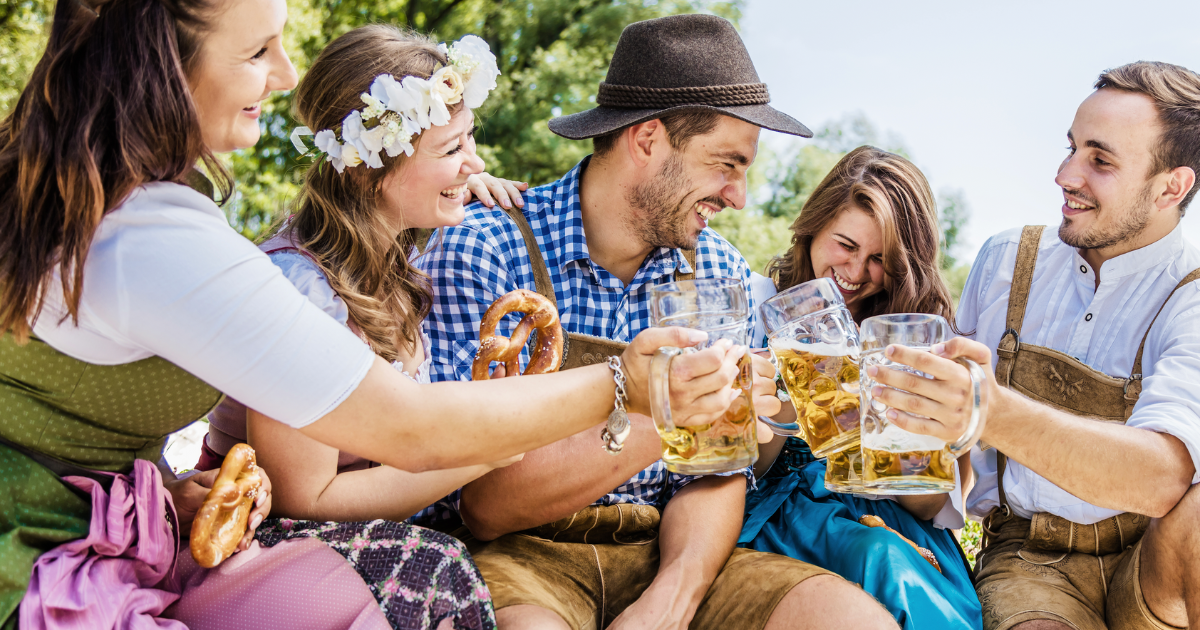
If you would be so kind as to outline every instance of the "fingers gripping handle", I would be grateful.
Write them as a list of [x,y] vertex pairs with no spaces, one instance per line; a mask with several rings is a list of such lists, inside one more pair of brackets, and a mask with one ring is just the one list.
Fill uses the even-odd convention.
[[670,379],[670,364],[677,355],[695,351],[692,348],[684,349],[674,347],[661,347],[656,351],[651,360],[650,369],[650,384],[649,393],[652,418],[661,437],[669,444],[674,444],[679,439],[670,404],[671,399],[669,387]]
[[950,451],[953,456],[957,457],[968,451],[981,437],[986,423],[986,416],[983,408],[982,391],[986,376],[981,367],[972,360],[964,358],[955,359],[967,368],[972,382],[971,412],[967,427],[963,435],[956,441],[948,445]]

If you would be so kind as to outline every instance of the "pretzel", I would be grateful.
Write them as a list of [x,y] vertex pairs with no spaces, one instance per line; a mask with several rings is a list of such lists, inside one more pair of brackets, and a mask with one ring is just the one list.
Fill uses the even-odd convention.
[[940,572],[942,571],[936,557],[930,550],[920,547],[903,535],[886,525],[882,518],[874,515],[864,515],[859,519],[859,523],[871,527],[881,527],[895,534],[911,546],[927,561],[936,569]]
[[[563,333],[555,306],[540,294],[524,289],[516,289],[496,300],[484,314],[480,328],[480,345],[472,366],[472,380],[488,380],[490,363],[494,361],[504,364],[508,375],[516,375],[519,370],[519,356],[533,329],[538,329],[538,341],[524,374],[537,374],[557,371],[563,352]],[[510,339],[494,334],[500,319],[511,312],[522,312],[526,314],[514,330]]]
[[247,444],[236,444],[225,458],[219,473],[202,506],[197,513],[193,523],[190,538],[190,547],[193,557],[202,568],[213,568],[231,555],[246,532],[248,519],[261,485],[254,450]]

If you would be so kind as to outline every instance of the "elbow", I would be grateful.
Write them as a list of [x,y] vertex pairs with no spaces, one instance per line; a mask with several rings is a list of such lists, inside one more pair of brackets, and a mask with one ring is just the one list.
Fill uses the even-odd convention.
[[469,503],[464,499],[460,504],[460,516],[474,538],[484,542],[492,541],[509,532],[501,525],[487,509],[480,510],[478,506],[473,503]]

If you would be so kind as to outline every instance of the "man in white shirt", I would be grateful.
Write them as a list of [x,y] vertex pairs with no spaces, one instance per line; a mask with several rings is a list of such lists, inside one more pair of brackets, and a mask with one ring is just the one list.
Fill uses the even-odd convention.
[[[959,306],[958,327],[975,335],[946,344],[942,357],[964,356],[997,367],[987,383],[988,425],[972,460],[980,480],[966,501],[969,512],[984,519],[986,542],[975,583],[983,606],[985,630],[1200,628],[1200,493],[1193,485],[1200,480],[1200,287],[1200,251],[1183,238],[1179,221],[1196,193],[1196,174],[1200,169],[1200,75],[1170,64],[1139,62],[1105,72],[1078,110],[1068,134],[1070,149],[1055,178],[1065,197],[1059,230],[1011,230],[989,239],[973,268]],[[946,394],[887,373],[888,384],[923,396],[886,392],[884,401],[922,416],[944,415],[934,403]],[[955,425],[901,414],[897,423],[930,434],[961,432]],[[909,350],[898,349],[895,357],[906,363],[922,364]]]

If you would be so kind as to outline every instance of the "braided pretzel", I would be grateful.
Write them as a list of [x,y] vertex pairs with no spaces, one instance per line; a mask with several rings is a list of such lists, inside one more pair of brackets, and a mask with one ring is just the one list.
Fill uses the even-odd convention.
[[905,542],[912,546],[918,553],[936,569],[940,572],[942,571],[936,557],[930,550],[920,547],[906,537],[890,527],[886,525],[882,518],[874,515],[864,515],[859,519],[859,523],[871,527],[881,527],[900,537]]
[[[538,342],[524,374],[537,374],[557,371],[563,352],[563,333],[555,306],[540,294],[524,289],[518,289],[508,293],[495,301],[484,314],[480,328],[480,346],[472,366],[472,380],[488,380],[490,363],[496,361],[504,364],[508,375],[518,374],[520,353],[534,328],[538,330]],[[511,312],[522,312],[526,314],[514,330],[510,339],[494,334],[500,319]]]
[[248,519],[261,485],[254,450],[247,444],[237,444],[229,452],[214,483],[193,522],[190,539],[190,547],[193,557],[202,568],[213,568],[231,555],[246,532]]

